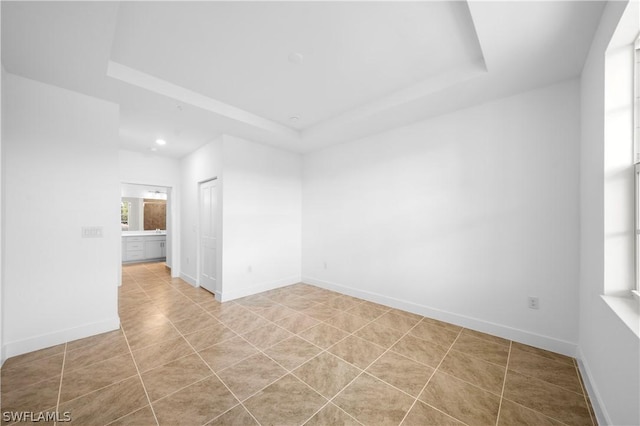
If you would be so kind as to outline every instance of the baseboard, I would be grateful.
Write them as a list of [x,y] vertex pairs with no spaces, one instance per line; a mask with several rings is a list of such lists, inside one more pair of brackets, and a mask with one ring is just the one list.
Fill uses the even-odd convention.
[[600,394],[594,384],[593,377],[590,369],[588,365],[585,361],[584,355],[580,347],[578,345],[576,358],[578,362],[578,367],[583,380],[584,385],[586,389],[585,390],[589,396],[593,408],[599,425],[611,425],[612,423],[601,398]]
[[123,265],[130,265],[142,263],[149,263],[165,261],[166,263],[166,257],[162,257],[158,258],[150,258],[131,260],[122,260],[121,263]]
[[573,343],[491,322],[459,314],[441,310],[431,307],[395,298],[380,294],[321,280],[311,277],[303,276],[301,281],[306,283],[370,301],[443,321],[460,326],[547,350],[573,357],[576,355],[577,344]]
[[249,287],[239,289],[227,290],[225,291],[223,283],[223,290],[219,294],[221,302],[224,302],[256,294],[262,292],[298,283],[301,281],[300,275],[286,278],[269,282],[263,283]]
[[181,272],[180,272],[179,276],[181,279],[195,287],[197,286],[197,280],[193,277],[185,273]]
[[110,319],[81,326],[58,331],[8,343],[3,348],[4,355],[3,359],[46,348],[67,342],[111,331],[116,330],[120,327],[120,321],[118,316]]

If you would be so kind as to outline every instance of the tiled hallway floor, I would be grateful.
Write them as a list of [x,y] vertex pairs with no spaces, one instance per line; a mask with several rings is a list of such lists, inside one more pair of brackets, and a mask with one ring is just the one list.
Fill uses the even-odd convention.
[[299,284],[222,304],[215,301],[212,295],[177,279],[171,279],[162,263],[124,266],[119,308],[123,329],[8,359],[2,369],[2,411],[69,411],[74,423],[82,425],[203,425],[294,425],[358,425],[592,425],[594,419],[573,359],[481,333],[307,285]]

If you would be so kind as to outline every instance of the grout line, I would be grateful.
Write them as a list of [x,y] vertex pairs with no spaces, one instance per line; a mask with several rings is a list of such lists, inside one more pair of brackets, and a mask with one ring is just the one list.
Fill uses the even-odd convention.
[[[324,353],[329,353],[334,356],[361,371],[352,381],[342,388],[343,389],[331,398],[326,398],[329,400],[323,406],[310,417],[312,417],[333,401],[339,394],[364,373],[367,368],[376,362],[382,357],[390,351],[393,346],[407,335],[421,322],[422,322],[422,318],[400,337],[379,356],[371,362],[363,369],[355,365],[348,362],[337,355],[328,352],[328,349],[332,347],[342,341],[351,336],[355,336],[356,332],[366,327],[377,320],[382,316],[391,311],[391,308],[387,308],[385,309],[380,309],[383,313],[379,316],[372,319],[357,329],[350,333],[344,330],[327,323],[327,321],[333,318],[333,316],[324,320],[321,320],[316,318],[310,317],[320,322],[319,323],[309,327],[301,332],[301,333],[307,330],[322,324],[328,325],[348,334],[339,340],[325,348],[319,346],[315,343],[298,334],[289,332],[292,334],[287,338],[297,337],[310,344],[320,349],[320,352],[306,361],[302,364],[294,368],[294,370],[299,368],[308,363],[314,359],[318,357]],[[244,337],[244,335],[270,324],[274,324],[279,327],[280,327],[276,322],[267,318],[263,316],[259,313],[240,303],[235,304],[248,312],[256,315],[267,321],[267,324],[262,326],[257,327],[254,329],[249,330],[242,334],[240,334],[232,329],[231,330],[239,337],[245,341],[253,347],[260,353],[268,358],[286,371],[288,373],[271,382],[259,390],[245,398],[244,401],[249,399],[267,387],[286,376],[287,374],[291,374],[294,377],[300,381],[312,390],[317,393],[324,397],[324,396],[295,374],[290,370],[272,358],[272,357],[265,353],[265,351],[274,346],[282,342],[282,340],[275,343],[271,345],[266,348],[262,349],[258,347]],[[339,309],[326,305],[326,301],[322,302],[317,302],[317,300],[312,300],[314,296],[309,297],[302,295],[296,295],[297,297],[308,300],[316,304],[314,307],[322,305],[334,309],[340,313],[345,313],[354,316],[347,311],[352,309],[359,305],[365,304],[367,301],[364,300],[360,302],[356,303],[347,310],[343,310]],[[292,312],[291,314],[281,318],[277,319],[277,321],[284,319],[297,313],[304,315],[308,315],[302,311],[293,309],[289,307],[267,297],[270,302],[274,303],[278,306],[291,310]],[[414,396],[379,378],[372,376],[376,379],[407,395],[412,398],[416,398]],[[224,369],[220,370],[221,372],[236,365],[246,359],[256,354],[253,354],[238,361],[231,365],[225,367]],[[226,324],[209,312],[200,306],[205,312],[214,318],[223,325],[228,328]],[[191,302],[199,306],[197,302],[189,298]],[[379,346],[378,345],[365,339],[363,339],[367,342]],[[239,403],[246,409],[246,408],[242,402]],[[176,288],[176,290],[184,295],[180,290]],[[179,333],[184,337],[183,333],[178,330]],[[168,318],[171,323],[173,326],[173,321]],[[345,411],[345,413],[351,417],[351,415]],[[365,318],[360,317],[356,315],[356,317],[364,319]],[[460,329],[458,335],[461,333],[462,329]],[[338,408],[342,411],[344,411],[339,406]],[[398,354],[402,357],[404,355]],[[369,372],[365,374],[370,375]],[[255,418],[253,414],[249,413]],[[185,297],[189,297],[185,295]],[[210,346],[214,346],[215,344]],[[419,363],[423,365],[423,363]],[[239,398],[235,397],[239,400]]]
[[536,413],[545,418],[550,419],[564,426],[569,426],[568,424],[555,418],[545,414],[539,411],[512,400],[508,398],[503,398],[513,404],[517,405],[521,407],[526,410]]
[[[281,367],[284,371],[288,372],[286,374],[271,382],[261,389],[244,399],[247,400],[265,388],[269,386],[288,374],[290,374],[297,379],[306,385],[312,390],[317,393],[319,392],[312,387],[299,377],[290,370],[279,363],[267,354],[266,355],[265,351],[281,342],[281,341],[275,343],[264,349],[264,350],[258,347],[244,337],[244,335],[253,331],[254,330],[248,330],[246,333],[240,334],[234,331],[237,335],[245,341],[252,346],[260,353]],[[319,348],[321,351],[313,357],[308,360],[304,363],[294,368],[297,369],[326,352],[328,352],[328,349],[334,345],[345,339],[356,332],[372,323],[380,317],[377,317],[370,320],[365,324],[352,332],[347,334],[343,338],[327,347],[328,348],[323,348],[301,336],[294,334],[296,333],[290,333],[293,334],[289,337],[297,336],[303,340]],[[279,327],[275,322],[265,317],[254,311],[248,307],[242,304],[236,304],[247,311],[257,315],[267,321],[266,327],[270,324],[274,324]],[[283,305],[278,302],[271,299],[267,298],[270,302],[274,303],[279,306],[283,307],[292,311],[293,312],[289,315],[277,320],[283,319],[289,316],[293,315],[297,312],[303,315],[307,315],[302,312],[295,310]],[[250,357],[256,355],[254,354],[249,356],[242,359],[231,365],[227,366],[220,371],[223,371],[237,364]],[[318,302],[315,300],[310,300],[313,298],[307,298],[304,296],[297,296],[309,300],[317,304],[316,306],[323,305],[327,302]],[[332,325],[325,323],[329,318],[325,320],[321,320],[317,319],[319,323],[315,325],[308,328],[309,329],[319,325],[323,324],[331,326]],[[375,362],[381,357],[388,352],[393,345],[391,345],[388,349],[383,352],[379,357],[367,366],[367,367]],[[400,340],[414,328],[420,321],[419,321],[393,344]],[[352,381],[358,378],[364,371],[358,367],[354,366],[356,368],[361,371]],[[359,305],[365,303],[364,301],[359,303],[354,304],[350,309],[354,308],[354,307]],[[320,410],[326,406],[334,398],[330,398],[327,403],[322,406]],[[214,316],[211,313],[205,310],[210,316]],[[382,315],[391,310],[387,309]],[[341,312],[345,312],[338,309],[335,311]],[[334,327],[335,328],[344,332],[344,330]],[[173,321],[169,320],[173,326]],[[182,336],[182,331],[181,333],[179,329],[178,331]],[[197,304],[198,303],[192,300],[191,301]],[[406,393],[402,390],[398,389],[404,393]],[[221,322],[218,318],[215,319]],[[246,408],[243,404],[243,408],[247,409]],[[351,366],[353,364],[347,363]],[[342,389],[347,387],[350,383]],[[178,288],[177,290],[182,293]],[[255,329],[261,328],[260,326]],[[222,324],[226,326],[223,322]],[[331,307],[326,305],[324,306]],[[330,355],[337,356],[332,354]],[[251,416],[256,418],[253,415]],[[205,309],[201,307],[203,310]],[[238,400],[240,399],[236,397]],[[337,358],[341,359],[340,357]],[[336,308],[331,308],[334,309]],[[194,349],[195,352],[195,348]]]
[[[210,377],[215,376],[225,387],[230,393],[239,403],[251,416],[259,424],[260,424],[253,414],[247,410],[243,403],[227,385],[224,381],[222,381],[218,375],[209,364],[205,361],[197,350],[193,346],[185,337],[183,333],[176,327],[174,323],[171,319],[167,317],[169,322],[176,330],[184,340],[205,365],[208,367],[212,374],[202,379],[188,385],[187,387],[191,386],[195,383],[205,380]],[[156,415],[150,400],[149,399],[149,403],[154,413],[154,418]],[[204,308],[200,307],[206,313],[213,317],[209,312],[207,312]],[[199,306],[194,300],[188,299],[196,305]],[[174,393],[167,395],[161,399],[165,398],[176,393]],[[210,421],[214,419],[209,419],[207,423]],[[179,293],[181,291],[178,289]],[[157,416],[156,419],[157,422]]]
[[[65,346],[64,348],[62,365],[61,369],[60,382],[58,392],[58,396],[55,409],[58,414],[59,410],[61,395],[62,386],[64,374],[64,370],[66,357],[67,348],[67,344],[65,341]],[[56,415],[56,421],[54,422],[54,426],[56,426],[58,422],[57,421],[57,414]]]
[[[305,423],[318,412],[322,410],[325,406],[329,404],[333,398],[327,398],[317,390],[310,385],[295,374],[293,371],[312,361],[314,359],[325,353],[335,356],[339,359],[352,365],[338,356],[328,352],[329,348],[347,338],[360,329],[348,334],[336,342],[330,345],[326,348],[323,348],[299,335],[292,333],[295,336],[312,345],[320,349],[320,352],[315,355],[303,363],[290,370],[275,360],[261,349],[257,347],[250,342],[246,341],[256,348],[261,353],[277,364],[287,372],[287,373],[262,388],[249,396],[245,400],[249,399],[277,381],[289,374],[298,380],[314,392],[328,401],[320,407],[317,411],[313,413],[309,419],[305,420]],[[365,371],[354,365],[354,367],[362,371],[343,388],[345,388],[354,380],[361,375]],[[321,324],[330,325],[318,319],[319,323],[300,332],[303,332]],[[376,319],[372,319],[360,328],[364,328]],[[266,350],[280,343],[281,341],[264,349]],[[338,329],[346,333],[346,331]]]
[[[464,328],[461,328],[453,342],[450,345],[447,351],[442,358],[436,367],[433,371],[431,375],[418,394],[415,398],[413,403],[409,409],[405,414],[403,418],[400,423],[401,425],[414,407],[418,401],[420,396],[424,391],[430,382],[453,347],[461,335]],[[463,423],[462,421],[446,413],[449,416]]]
[[[447,417],[452,419],[459,423],[463,424],[461,425],[469,426],[469,424],[464,422],[463,422],[455,417],[432,405],[423,401],[421,401],[418,399],[415,404],[420,403],[426,405],[430,408],[441,413]],[[409,410],[408,414],[411,410]]]
[[[422,318],[408,330],[397,339],[384,351],[375,359],[371,362],[363,369],[361,369],[361,372],[348,383],[338,392],[323,406],[315,413],[312,416],[316,414],[329,404],[333,402],[339,395],[365,373],[368,375],[381,382],[387,384],[386,382],[366,372],[366,369],[377,362],[381,358],[389,352],[393,346],[408,335],[410,332],[422,322]],[[380,318],[383,314],[373,319],[356,331],[368,326],[375,321]],[[407,393],[399,389],[392,385],[391,386],[400,391],[406,394]],[[413,406],[413,404],[404,416],[406,416]],[[390,309],[385,312],[385,313],[390,311]],[[355,332],[350,335],[354,335]],[[362,339],[368,342],[368,340]],[[341,359],[343,358],[337,357]],[[351,365],[353,364],[348,363]],[[358,368],[360,367],[355,366]],[[357,337],[359,336],[354,336]],[[369,342],[372,343],[374,342]]]
[[[204,424],[203,426],[209,425],[213,423],[215,421],[228,413],[239,406],[242,406],[239,402],[238,403],[234,405],[220,414],[210,420],[205,423]],[[249,410],[244,409],[247,411]],[[249,413],[250,415],[252,414],[250,413]]]
[[469,381],[464,379],[462,379],[451,373],[444,371],[439,371],[440,374],[447,376],[451,378],[469,385],[485,393],[489,393],[498,398],[500,398],[499,394],[493,391],[487,389]]
[[[262,354],[274,362],[282,368],[288,373],[271,382],[259,390],[247,397],[245,401],[249,399],[277,381],[289,374],[294,377],[314,392],[327,400],[327,402],[320,407],[317,411],[313,413],[309,419],[305,420],[305,423],[312,417],[320,411],[330,403],[336,395],[332,398],[327,398],[295,374],[293,371],[303,366],[324,353],[329,353],[330,355],[334,356],[350,365],[354,365],[350,363],[335,355],[327,351],[328,349],[352,335],[356,332],[374,322],[378,317],[368,321],[366,324],[350,333],[344,330],[334,327],[335,328],[348,334],[339,340],[325,348],[319,346],[313,342],[297,334],[293,333],[291,337],[295,336],[312,345],[320,349],[320,352],[309,359],[303,363],[290,370],[275,360],[264,351],[276,345],[282,341],[280,341],[268,347],[263,350],[259,348],[252,343],[247,341],[242,335],[238,336],[242,338],[255,348]],[[309,317],[315,319],[320,322],[300,332],[301,333],[319,325],[324,324],[330,326],[332,326],[324,321],[311,317]],[[344,385],[343,389],[347,387],[365,371],[356,366],[353,366],[362,371],[350,382],[345,386]],[[286,306],[282,305],[276,301],[272,301],[275,303],[286,308]],[[303,315],[307,315],[299,311],[295,311]],[[255,418],[252,413],[247,410],[251,415]],[[275,324],[275,322],[271,321],[270,322]],[[333,318],[332,317],[326,320]],[[246,409],[246,407],[242,406]]]
[[[169,341],[174,340],[178,337],[176,336],[172,336],[174,337],[160,337],[152,343],[143,345],[144,346],[136,347],[136,349],[132,349],[132,351],[139,351],[161,343],[164,343]],[[163,327],[167,324],[164,324],[157,327],[153,327],[149,329],[147,329],[147,331],[156,329],[157,328]],[[136,336],[135,335],[144,333],[144,331],[137,333],[132,333],[132,336]]]
[[[101,387],[90,391],[86,393],[76,396],[73,398],[63,402],[64,403],[65,403],[77,400],[77,399],[85,397],[112,386],[123,382],[137,376],[137,373],[135,373],[131,375],[121,379],[114,382]],[[136,410],[133,411],[137,411],[137,408]]]
[[[239,403],[251,416],[259,425],[260,423],[255,417],[244,405],[242,401],[229,387],[219,376],[208,363],[204,360],[200,354],[182,334],[179,330],[178,331],[182,336],[187,343],[197,355],[204,364],[209,368],[212,373],[212,375],[216,377],[220,383],[222,383],[225,387],[230,393]],[[210,421],[214,419],[209,419],[207,423]],[[210,375],[206,377],[211,377]],[[189,385],[190,387],[193,383]]]
[[[250,308],[257,308],[257,306],[247,305],[239,303],[234,304],[245,311],[255,315],[265,320],[265,324],[259,326],[251,329],[241,334],[231,329],[230,330],[238,337],[252,346],[261,354],[265,356],[287,372],[283,376],[278,378],[243,400],[246,401],[261,391],[289,374],[293,377],[300,381],[313,391],[325,397],[295,374],[292,372],[310,362],[314,359],[325,353],[328,353],[334,356],[360,371],[360,373],[331,398],[326,398],[327,402],[318,409],[306,422],[327,406],[331,404],[359,423],[358,420],[338,406],[332,402],[347,388],[364,373],[399,391],[414,398],[414,402],[413,403],[403,418],[403,422],[419,400],[420,395],[422,394],[440,367],[446,357],[452,349],[455,343],[461,335],[464,329],[465,328],[460,328],[456,337],[442,358],[421,390],[416,397],[413,396],[391,384],[365,371],[368,368],[388,353],[391,352],[395,353],[392,349],[394,345],[401,340],[407,335],[419,324],[424,321],[421,319],[391,345],[379,356],[367,365],[364,369],[352,364],[338,356],[329,352],[329,349],[335,345],[351,336],[355,336],[355,333],[371,324],[381,317],[379,316],[368,321],[368,322],[352,332],[346,331],[327,322],[333,318],[333,316],[324,320],[321,320],[311,317],[312,318],[319,322],[299,332],[302,333],[318,325],[323,324],[336,328],[348,334],[339,340],[325,348],[321,347],[297,333],[287,330],[291,335],[262,349],[258,347],[243,336],[253,331],[269,325],[274,324],[278,327],[285,328],[276,323],[277,322],[297,314],[309,316],[304,311],[294,309],[275,300],[274,300],[267,296],[263,296],[270,302],[277,306],[287,309],[291,312],[288,315],[272,320],[260,314],[260,309],[254,310]],[[266,351],[275,346],[292,337],[296,337],[312,345],[321,351],[303,363],[291,369],[291,370],[285,367],[276,361],[264,351]],[[367,300],[362,300],[347,309],[332,307],[326,303],[332,299],[330,299],[320,302],[316,300],[317,295],[308,296],[295,294],[296,297],[307,300],[315,303],[314,307],[319,306],[325,306],[336,310],[336,311],[350,315],[355,315],[349,311],[356,307],[356,306],[365,304]],[[209,368],[212,372],[225,386],[240,403],[231,407],[208,422],[209,423],[230,411],[240,405],[257,421],[255,417],[246,407],[243,403],[220,378],[217,373],[216,374],[210,366]],[[229,328],[226,324],[216,317],[210,312],[202,307],[200,302],[189,297],[178,288],[169,283],[171,287],[184,296],[191,302],[202,309],[206,313],[212,317],[225,327]],[[511,351],[512,342],[509,340],[509,352],[505,369],[505,377],[503,381],[503,385],[500,397],[500,405],[499,405],[497,421],[498,421],[504,393],[504,389],[506,381],[506,377]],[[257,355],[254,353],[220,370],[221,372],[234,366],[252,356]],[[182,337],[186,339],[185,334],[175,328],[174,321],[167,317],[169,321]],[[451,418],[455,419],[455,418],[437,408],[425,403],[425,404]],[[421,365],[427,365],[422,362],[414,360],[402,354],[398,354],[398,355],[416,362]],[[187,341],[187,342],[204,363],[204,361],[197,350]],[[230,339],[224,339],[226,340],[217,342],[212,345],[202,349],[203,350]],[[393,310],[387,307],[381,316]],[[156,302],[150,298],[153,306],[157,308]],[[326,290],[336,294],[338,298],[342,294],[328,290]],[[163,399],[170,396],[178,390],[160,399]],[[363,339],[367,342],[379,346],[372,342],[366,339]],[[148,291],[141,287],[146,294]],[[193,383],[180,389],[193,385]],[[192,333],[200,331],[201,330],[197,330]],[[345,297],[353,297],[347,295]],[[463,380],[463,382],[470,383]],[[212,377],[210,375],[206,377]],[[163,313],[165,317],[167,316]],[[360,317],[356,315],[359,319]],[[205,362],[207,366],[209,365]]]
[[[228,328],[228,327],[221,323],[218,325],[221,325],[232,333],[233,333],[233,336],[222,338],[218,341],[210,345],[201,348],[196,351],[203,351],[208,349],[219,344],[226,342],[233,339],[237,337],[239,337],[239,335],[232,330]],[[191,333],[187,333],[185,336],[185,340],[187,338],[186,337],[199,332],[207,330],[213,327],[212,325],[211,327],[207,327],[199,330],[197,330]],[[145,348],[148,347],[147,345]]]
[[[314,392],[320,394],[323,398],[328,399],[326,403],[309,418],[311,418],[326,407],[332,405],[359,423],[361,423],[347,412],[333,402],[347,388],[356,380],[364,374],[366,374],[380,381],[405,394],[409,395],[408,393],[381,379],[367,372],[366,369],[370,367],[389,352],[393,352],[400,356],[411,359],[402,354],[392,351],[393,346],[411,332],[420,322],[430,323],[422,318],[403,335],[390,346],[378,357],[363,368],[357,366],[348,362],[337,355],[330,353],[329,349],[340,342],[352,336],[359,338],[355,333],[371,324],[387,313],[392,312],[392,308],[376,304],[376,309],[384,308],[381,315],[371,320],[364,325],[350,333],[328,323],[334,316],[324,320],[319,320],[308,315],[305,311],[319,306],[328,307],[344,314],[350,315],[354,315],[351,311],[357,307],[372,302],[346,295],[331,290],[321,289],[327,292],[334,294],[338,297],[343,296],[359,300],[360,301],[346,309],[342,308],[336,308],[327,304],[334,298],[326,298],[323,302],[318,302],[319,293],[315,293],[311,295],[302,295],[294,294],[296,298],[313,302],[314,305],[303,310],[294,309],[267,296],[263,296],[276,306],[288,309],[291,313],[275,320],[271,320],[250,308],[242,304],[232,301],[227,303],[237,306],[246,312],[257,316],[264,320],[264,324],[243,333],[243,335],[231,329],[211,312],[204,308],[202,305],[209,302],[203,302],[200,298],[194,299],[190,297],[174,284],[181,282],[174,283],[171,278],[166,279],[164,274],[157,273],[145,264],[143,266],[149,273],[138,274],[138,278],[126,271],[122,271],[133,281],[130,285],[133,284],[137,289],[131,288],[121,294],[126,299],[128,294],[135,298],[137,297],[132,294],[142,293],[146,296],[144,303],[148,303],[148,307],[153,307],[159,314],[166,318],[169,323],[187,343],[192,349],[207,366],[211,372],[210,374],[159,399],[167,398],[176,393],[194,384],[215,376],[227,389],[236,399],[238,403],[234,405],[219,415],[208,421],[210,423],[240,405],[246,410],[253,419],[257,421],[255,417],[231,390],[224,381],[222,381],[216,372],[209,366],[186,338],[185,334],[178,330],[174,323],[180,321],[174,321],[161,311],[159,306],[170,306],[178,300],[170,299],[155,299],[150,296],[150,292],[166,286],[172,291],[177,293],[181,296],[180,301],[184,297],[185,306],[195,305],[223,326],[230,330],[234,336],[217,342],[200,350],[205,350],[208,348],[224,342],[235,337],[239,337],[257,350],[258,352],[248,356],[219,371],[223,371],[252,356],[258,354],[262,354],[274,362],[286,371],[286,374],[270,383],[258,391],[244,399],[244,402],[267,387],[289,374],[301,382]],[[319,322],[299,332],[303,333],[316,326],[323,324],[339,329],[348,334],[326,348],[321,347],[298,334],[287,330],[292,335],[263,349],[259,348],[248,340],[243,336],[262,327],[274,324],[278,327],[285,328],[275,322],[291,317],[296,314],[305,315]],[[360,371],[353,379],[331,398],[327,398],[295,374],[294,375],[293,371],[303,366],[324,353],[328,353]],[[283,341],[292,337],[296,337],[320,349],[320,352],[303,363],[295,367],[290,370],[282,365],[266,354],[266,351],[279,344]],[[403,418],[403,422],[419,400],[419,398],[439,369],[444,360],[453,348],[455,342],[459,339],[465,328],[461,328],[458,332],[458,334],[419,393],[417,397],[410,396],[415,400]],[[151,410],[157,424],[158,419],[143,381],[129,342],[124,329],[120,327],[129,350],[129,354],[132,358],[136,369],[138,378],[140,379]],[[58,391],[58,397],[55,409],[59,410],[61,399],[61,393],[67,354],[68,350],[68,343],[65,343],[59,388]],[[504,398],[504,392],[513,342],[509,341],[509,352],[505,369],[505,376],[503,383],[498,412],[497,422],[499,421],[502,403]],[[578,376],[583,395],[588,409],[589,400],[584,388],[584,384],[581,379],[579,370],[574,359],[573,363]],[[140,285],[138,280],[142,281],[158,279],[158,286],[144,286]],[[429,404],[425,404],[449,417],[454,418],[454,417]],[[129,413],[111,422],[114,422],[146,407],[141,407]],[[554,384],[544,381],[543,382],[567,391],[576,392]],[[113,383],[90,392],[89,394],[113,385]],[[204,330],[209,327],[206,327],[186,334],[188,335]],[[169,361],[168,363],[193,355],[189,354],[177,359]],[[125,306],[125,309],[130,309],[135,307],[135,303],[130,306]],[[129,379],[135,376],[134,374],[116,383]],[[413,359],[411,360],[422,365],[428,365]],[[368,343],[378,345],[366,339],[362,339]],[[88,347],[87,345],[74,349],[77,350]],[[590,409],[589,414],[592,422],[594,422]],[[135,349],[137,350],[152,346],[150,345]],[[551,361],[562,363],[563,362],[551,359]],[[532,409],[515,403],[529,410]],[[548,418],[552,418],[541,413],[538,413]],[[480,339],[478,337],[470,336],[476,339]],[[78,398],[87,395],[87,394],[76,397]],[[437,323],[432,325],[440,326]],[[471,383],[470,384],[477,387],[478,386]],[[158,302],[164,302],[159,305]],[[359,318],[366,319],[356,315]],[[441,371],[439,371],[444,374],[448,374]],[[145,332],[143,329],[140,333]],[[145,287],[149,287],[148,291]],[[138,333],[130,333],[133,335]],[[459,379],[464,382],[469,383],[463,380]],[[532,354],[538,356],[537,354]],[[541,357],[547,359],[546,357]]]
[[510,342],[508,355],[507,360],[507,362],[505,366],[505,370],[503,382],[502,389],[500,397],[499,406],[496,421],[496,426],[498,426],[498,423],[500,418],[502,403],[504,396],[504,392],[506,384],[508,369],[511,353],[512,346],[512,342]]
[[[87,337],[86,339],[90,339],[99,336],[101,336],[96,343],[85,344],[81,346],[71,349],[67,348],[67,353],[72,353],[89,348],[94,347],[99,344],[103,344],[112,340],[116,340],[119,336],[116,334],[120,329],[110,331],[92,336]],[[88,364],[83,366],[74,368],[76,369],[88,367],[93,364]],[[73,343],[84,339],[78,339],[67,343]],[[106,334],[110,334],[113,333],[115,334],[107,337],[102,335]],[[106,360],[110,358],[106,358],[97,362],[101,362]]]
[[[330,401],[325,406],[331,405],[335,407],[339,410],[346,414],[348,417],[352,419],[357,423],[364,426],[364,424],[356,419],[355,417],[337,405]],[[309,421],[308,419],[307,422]]]
[[[178,389],[159,398],[153,401],[157,403],[157,402],[165,399],[170,397],[179,392],[193,385],[203,381],[209,378],[214,377],[214,373],[210,373],[205,376],[198,379],[193,382],[181,387]],[[194,355],[192,354],[191,354],[187,356]]]
[[[146,406],[143,406],[125,414],[124,415],[113,420],[106,424],[105,426],[108,426],[113,424],[123,419],[128,416],[146,408]],[[135,376],[130,376],[133,377]]]
[[[457,352],[462,354],[466,356],[483,362],[484,363],[486,363],[502,368],[504,367],[504,365],[496,363],[496,362],[489,361],[483,358],[477,356],[468,352],[460,351],[462,350],[453,349],[454,352]],[[510,344],[509,347],[508,353],[510,353]],[[487,341],[483,341],[481,342],[485,342]]]
[[[575,358],[570,357],[565,355],[539,348],[523,344],[519,346],[530,347],[537,350],[537,351],[533,351],[522,348],[513,348],[521,352],[525,352],[528,356],[532,356],[539,359],[556,364],[560,364],[566,366],[564,367],[574,366]],[[567,361],[561,359],[545,356],[537,352],[540,351],[546,352],[550,354],[567,358]]]
[[[332,404],[336,397],[340,394],[366,372],[362,368],[359,373],[338,392],[331,398],[325,398],[328,401],[324,404],[307,419],[305,420],[303,424],[307,422],[326,407],[327,405]],[[324,397],[321,393],[316,390],[311,388],[317,393]],[[307,386],[312,387],[304,381],[301,381],[306,384]],[[335,404],[338,408],[341,408]]]
[[[215,376],[214,372],[210,372],[210,373],[198,379],[193,382],[181,387],[178,389],[155,400],[153,401],[156,403],[163,400],[167,399],[179,392],[193,385],[197,384]],[[238,405],[239,404],[235,404],[234,407]]]
[[531,376],[520,371],[516,370],[511,370],[514,372],[528,378],[536,380],[545,384],[545,385],[549,385],[555,388],[581,396],[585,396],[582,394],[573,390],[567,388],[550,382],[539,378],[534,376]]
[[[139,380],[142,385],[143,389],[151,410],[157,425],[160,425],[158,420],[147,390],[141,375],[140,370],[137,364],[135,357],[133,356],[133,352],[129,344],[128,338],[127,338],[125,330],[121,326],[121,330],[125,339],[125,341],[129,350],[129,353],[132,359],[138,375]],[[137,279],[133,278],[136,282],[137,284]]]

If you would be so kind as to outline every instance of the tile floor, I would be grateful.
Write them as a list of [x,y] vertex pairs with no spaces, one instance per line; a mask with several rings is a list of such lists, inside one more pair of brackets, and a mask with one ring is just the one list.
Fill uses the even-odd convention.
[[220,305],[210,294],[178,279],[171,279],[162,263],[124,266],[119,309],[123,329],[8,359],[2,369],[2,411],[70,412],[74,423],[82,425],[254,425],[342,425],[594,425],[594,416],[573,359],[467,329],[300,283]]

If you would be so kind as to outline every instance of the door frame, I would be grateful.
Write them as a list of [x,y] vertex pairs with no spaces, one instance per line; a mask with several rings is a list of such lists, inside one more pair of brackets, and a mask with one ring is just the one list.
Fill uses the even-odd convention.
[[[124,184],[130,185],[163,187],[167,189],[167,234],[166,244],[167,254],[167,263],[171,269],[171,276],[175,278],[180,276],[180,270],[179,259],[180,257],[179,244],[175,244],[176,231],[180,224],[176,222],[179,217],[176,210],[178,208],[176,201],[176,185],[166,183],[150,183],[147,181],[119,181],[120,187]],[[122,285],[122,244],[118,244],[118,286]]]
[[201,249],[201,241],[202,203],[202,185],[216,180],[216,209],[215,213],[216,243],[216,288],[214,293],[217,299],[219,299],[222,287],[221,278],[221,264],[220,260],[221,256],[221,226],[219,226],[221,222],[220,211],[221,213],[220,202],[220,182],[217,176],[211,178],[205,179],[197,182],[198,187],[197,194],[197,214],[196,237],[196,286],[201,288],[201,270],[202,266]]

